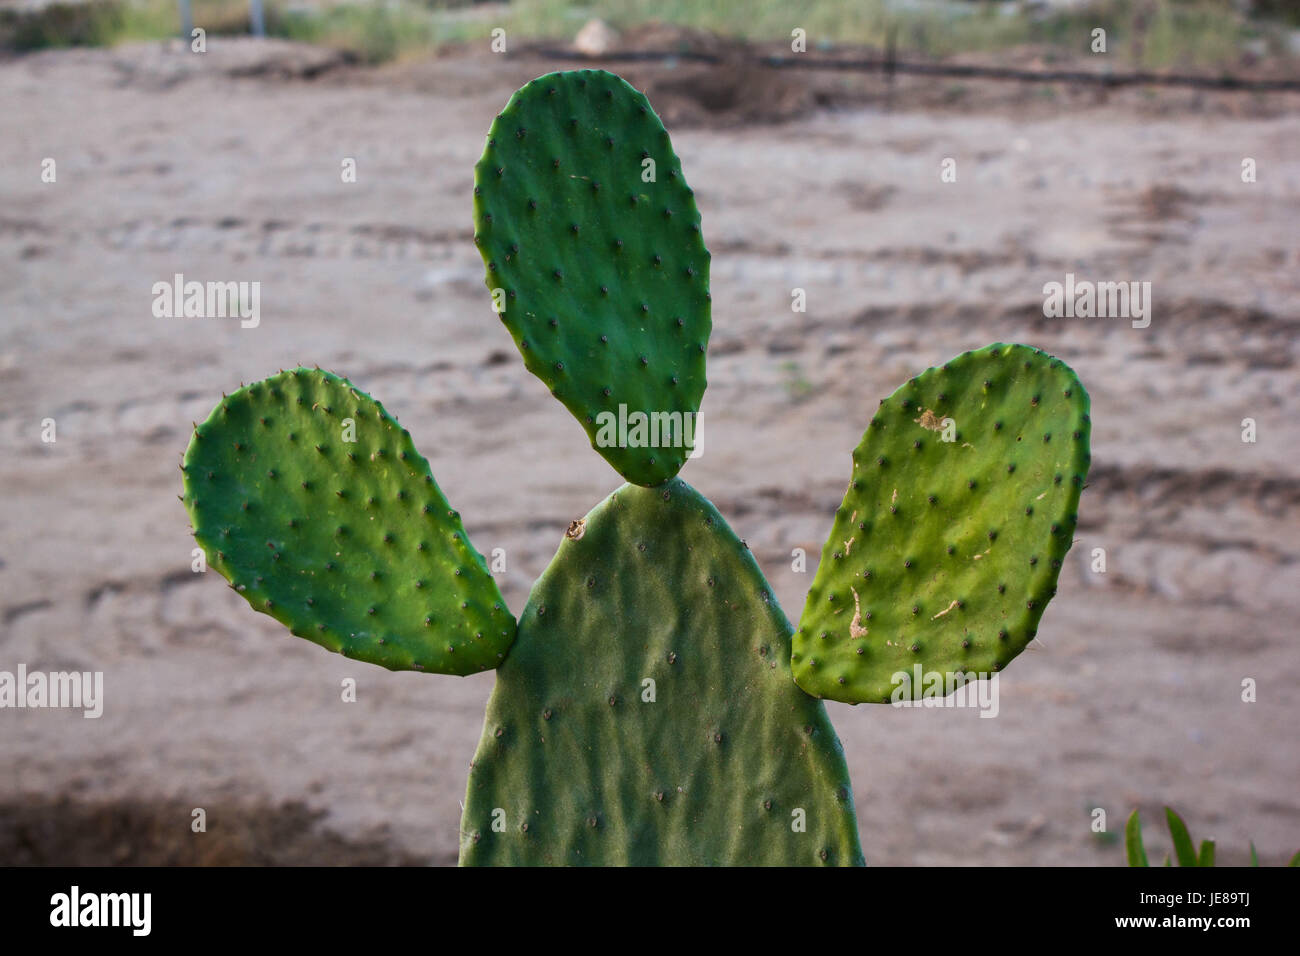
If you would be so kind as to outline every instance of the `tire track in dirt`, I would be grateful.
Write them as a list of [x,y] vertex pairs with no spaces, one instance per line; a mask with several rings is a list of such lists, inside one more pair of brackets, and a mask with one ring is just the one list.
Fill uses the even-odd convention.
[[226,254],[237,260],[252,258],[301,258],[441,261],[472,248],[473,229],[426,230],[398,223],[291,222],[277,219],[252,220],[231,216],[215,218],[177,217],[170,219],[135,219],[86,232],[63,232],[52,226],[35,220],[0,219],[0,243],[30,244],[36,241],[72,244],[88,239],[108,251],[119,253],[160,252]]

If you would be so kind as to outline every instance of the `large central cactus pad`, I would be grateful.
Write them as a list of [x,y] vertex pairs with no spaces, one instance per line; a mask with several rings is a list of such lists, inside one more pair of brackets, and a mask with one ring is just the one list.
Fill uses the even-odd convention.
[[514,646],[499,672],[469,780],[461,838],[462,864],[861,864],[850,782],[842,751],[822,704],[794,686],[789,665],[791,628],[750,553],[708,501],[679,479],[653,489],[624,485],[574,526],[532,591]]
[[475,241],[487,267],[486,282],[527,366],[582,423],[596,448],[627,481],[651,487],[677,474],[694,444],[694,421],[705,387],[705,352],[710,332],[709,255],[701,236],[700,217],[668,135],[644,96],[612,73],[579,71],[544,75],[518,90],[491,126],[486,147],[474,173]]
[[1072,541],[1080,494],[1090,462],[1088,396],[1072,370],[1061,361],[1027,346],[995,344],[960,356],[909,381],[879,406],[853,456],[852,476],[829,537],[794,640],[793,670],[799,685],[815,696],[855,703],[919,698],[934,688],[955,686],[959,675],[988,675],[1000,670],[1032,641]]

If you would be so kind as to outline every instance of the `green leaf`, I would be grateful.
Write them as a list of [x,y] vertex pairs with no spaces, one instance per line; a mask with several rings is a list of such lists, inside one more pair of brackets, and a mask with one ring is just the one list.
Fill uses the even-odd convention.
[[1143,843],[1139,811],[1135,809],[1126,823],[1125,840],[1128,863],[1130,867],[1148,867],[1149,863]]
[[1288,867],[1300,867],[1300,852],[1297,852],[1291,859],[1288,864]]
[[1180,867],[1197,867],[1197,861],[1195,849],[1186,826],[1181,818],[1170,808],[1166,806],[1165,810],[1175,853]]
[[1201,867],[1211,867],[1215,866],[1216,854],[1215,841],[1209,840],[1202,841],[1197,865]]
[[1250,843],[1250,857],[1251,861],[1250,865],[1253,867],[1259,867],[1259,861],[1256,848],[1252,840]]

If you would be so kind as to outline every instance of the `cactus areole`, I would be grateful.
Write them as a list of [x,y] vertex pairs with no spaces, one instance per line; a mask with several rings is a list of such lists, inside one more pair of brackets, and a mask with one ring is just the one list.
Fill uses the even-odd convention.
[[475,240],[485,264],[491,311],[515,341],[526,365],[579,421],[595,448],[627,482],[567,529],[517,621],[408,432],[376,401],[335,373],[299,367],[226,395],[194,432],[184,459],[184,502],[208,561],[250,605],[324,648],[384,667],[460,675],[498,670],[469,780],[460,831],[461,864],[859,865],[864,862],[847,765],[821,699],[858,703],[898,700],[900,672],[918,676],[902,695],[914,694],[922,676],[980,679],[1003,669],[1035,636],[1070,545],[1089,462],[1089,398],[1063,362],[1027,346],[998,344],[958,356],[902,385],[869,419],[799,624],[792,628],[751,553],[709,501],[676,476],[696,443],[710,329],[709,262],[698,211],[667,133],[644,96],[612,73],[585,70],[544,75],[518,90],[492,124],[474,185]]

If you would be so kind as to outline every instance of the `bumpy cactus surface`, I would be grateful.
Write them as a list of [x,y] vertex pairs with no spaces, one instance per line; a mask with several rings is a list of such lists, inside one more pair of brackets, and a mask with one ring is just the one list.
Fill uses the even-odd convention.
[[[800,691],[790,678],[790,626],[750,552],[708,501],[678,477],[652,489],[626,484],[584,518],[532,589],[515,646],[500,669],[470,776],[462,837],[462,862],[475,863],[843,864],[861,862],[851,788],[840,745],[821,702]],[[490,826],[495,809],[505,808],[505,829],[495,833]]]
[[909,381],[879,406],[853,456],[852,476],[811,587],[794,644],[794,675],[801,688],[816,696],[854,703],[916,698],[924,691],[926,677],[895,684],[894,674],[945,674],[997,672],[1027,646],[1051,597],[1077,521],[1077,506],[1089,463],[1089,399],[1074,373],[1057,359],[1025,346],[996,344],[960,356]]
[[579,420],[595,447],[628,482],[570,527],[517,622],[407,432],[378,403],[331,372],[297,368],[235,391],[196,429],[183,462],[186,508],[209,561],[253,607],[328,649],[390,668],[465,674],[496,667],[498,674],[468,784],[460,837],[463,864],[862,864],[848,767],[821,698],[864,703],[891,699],[900,672],[983,675],[1003,668],[1034,635],[1070,542],[1090,457],[1087,394],[1066,365],[1032,348],[1000,344],[962,355],[904,385],[871,417],[797,632],[791,627],[751,554],[709,502],[676,475],[690,454],[693,420],[703,394],[710,313],[708,262],[696,206],[665,131],[644,97],[612,73],[581,71],[544,75],[519,90],[493,124],[475,177],[475,231],[495,309],[532,370]]
[[681,415],[697,413],[705,387],[705,355],[710,332],[709,255],[702,238],[699,213],[666,131],[644,97],[617,76],[596,70],[545,76],[518,90],[490,128],[486,149],[475,170],[475,241],[487,266],[487,282],[501,308],[500,317],[520,348],[526,365],[585,426],[594,446],[629,482],[650,486],[672,477],[681,468],[692,444],[607,443],[600,440],[601,413],[678,416],[661,420],[681,426]]
[[275,617],[295,634],[350,657],[387,667],[463,675],[499,666],[514,639],[515,623],[481,555],[470,544],[458,513],[451,509],[407,433],[379,404],[337,376],[319,370],[295,369],[246,387],[223,399],[207,420],[196,428],[184,464],[185,501],[192,517],[194,532],[208,559],[254,607]]

